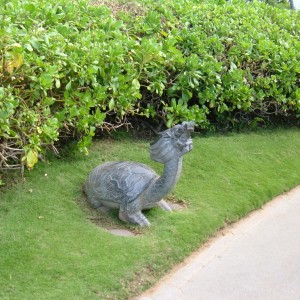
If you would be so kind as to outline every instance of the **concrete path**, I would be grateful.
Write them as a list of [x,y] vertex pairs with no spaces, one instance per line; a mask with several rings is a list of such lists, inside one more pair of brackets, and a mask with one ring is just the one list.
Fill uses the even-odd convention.
[[141,300],[198,300],[202,299],[209,300],[246,300],[250,299],[261,300],[275,299],[286,300],[300,300],[300,185],[298,187],[287,193],[276,198],[261,209],[252,213],[247,217],[222,232],[205,245],[158,283],[159,284],[136,299]]

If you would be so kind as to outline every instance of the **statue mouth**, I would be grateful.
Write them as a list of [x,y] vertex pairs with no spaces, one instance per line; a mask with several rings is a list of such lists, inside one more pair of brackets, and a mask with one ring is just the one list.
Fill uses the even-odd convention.
[[180,149],[182,150],[180,151],[184,153],[182,154],[189,152],[193,149],[192,139],[190,138],[186,139],[184,141],[180,141],[180,139],[177,143],[177,144],[179,148]]
[[193,148],[192,140],[190,137],[187,142],[185,147],[186,147],[188,151],[191,151]]
[[176,125],[172,128],[159,133],[159,138],[155,141],[150,144],[150,156],[152,160],[159,162],[164,163],[176,157],[180,157],[186,153],[191,151],[193,147],[192,142],[191,134],[194,130],[194,122],[184,122],[181,124]]
[[177,143],[179,147],[183,153],[186,153],[192,150],[193,147],[192,142],[191,133],[194,132],[194,122],[183,122],[182,125],[184,129],[183,128],[183,132],[177,142]]

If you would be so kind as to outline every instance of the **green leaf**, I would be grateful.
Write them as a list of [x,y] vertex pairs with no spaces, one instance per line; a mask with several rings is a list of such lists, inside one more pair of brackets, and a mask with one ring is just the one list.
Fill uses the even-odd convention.
[[138,80],[139,79],[133,79],[132,82],[132,87],[133,85],[134,89],[139,90],[140,88],[140,84]]
[[33,51],[33,50],[32,46],[28,43],[24,45],[24,49],[26,49],[31,52]]
[[95,112],[95,117],[98,124],[101,124],[104,120],[106,116],[105,113],[102,113],[99,108],[98,106]]
[[169,128],[171,128],[174,123],[174,119],[171,117],[167,122],[166,126]]
[[43,88],[48,89],[52,87],[53,78],[52,77],[50,74],[41,74],[41,75],[39,79],[40,83]]
[[56,88],[60,88],[61,87],[61,83],[59,79],[55,79],[55,84]]
[[109,101],[109,110],[113,110],[115,106],[115,103],[114,98],[110,98],[112,99]]
[[33,13],[35,9],[35,5],[31,3],[28,3],[24,5],[25,9],[31,13]]
[[40,48],[40,43],[38,39],[36,37],[32,37],[29,41],[34,49],[39,50]]
[[67,37],[69,33],[69,28],[65,25],[59,24],[57,27],[56,26],[57,30],[62,36]]
[[72,81],[69,81],[67,85],[66,86],[66,90],[69,91],[72,89]]
[[34,166],[38,161],[38,153],[35,151],[31,149],[30,149],[27,154],[26,157],[26,164],[29,169],[32,169]]

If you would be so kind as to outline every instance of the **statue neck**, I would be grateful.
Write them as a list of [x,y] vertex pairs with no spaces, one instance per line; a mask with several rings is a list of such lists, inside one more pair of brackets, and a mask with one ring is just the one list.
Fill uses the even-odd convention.
[[171,191],[175,185],[178,180],[181,173],[182,167],[182,157],[176,157],[167,162],[164,167],[163,175],[152,182],[149,187],[145,192],[143,196],[144,201],[148,203],[154,203],[159,201]]

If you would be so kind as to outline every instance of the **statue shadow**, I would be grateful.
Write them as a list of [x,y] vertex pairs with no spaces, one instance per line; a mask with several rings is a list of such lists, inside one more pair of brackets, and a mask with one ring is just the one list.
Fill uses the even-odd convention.
[[[123,236],[136,236],[144,234],[152,227],[141,227],[137,225],[133,224],[127,223],[119,219],[119,209],[105,209],[105,210],[93,208],[88,202],[86,197],[84,193],[76,199],[77,204],[84,213],[86,219],[102,229],[111,233],[111,234]],[[174,212],[182,210],[187,207],[187,201],[177,198],[171,194],[166,197],[166,201]],[[144,215],[151,220],[158,218],[164,212],[158,207],[154,207],[152,208],[143,210]]]
[[[148,228],[143,228],[133,224],[127,223],[119,219],[119,209],[109,209],[104,211],[100,209],[96,209],[91,206],[88,202],[86,197],[83,193],[83,195],[75,200],[79,206],[84,213],[86,219],[92,223],[105,230],[115,235],[128,236],[135,236],[143,234]],[[149,213],[146,212],[145,215]]]

